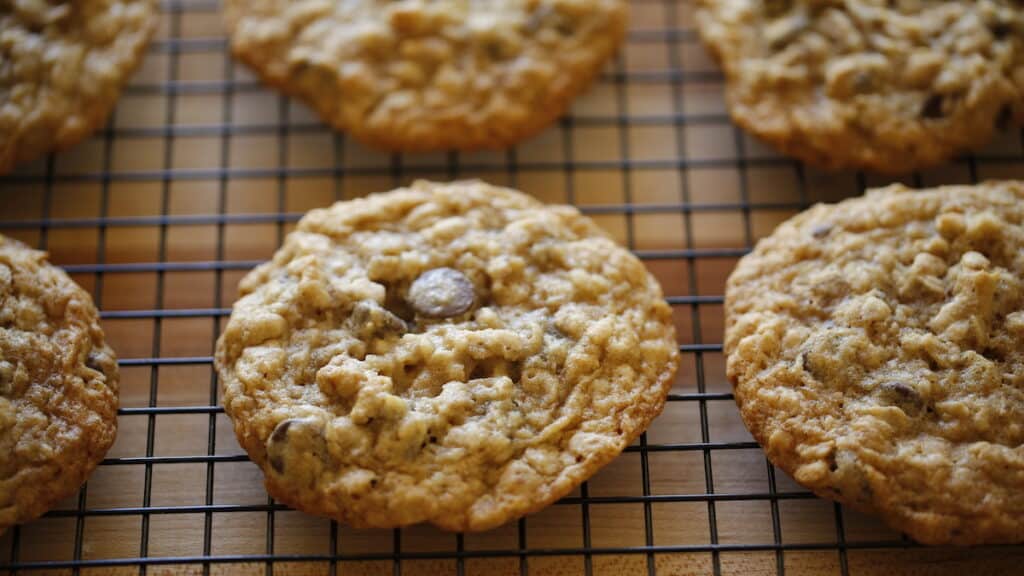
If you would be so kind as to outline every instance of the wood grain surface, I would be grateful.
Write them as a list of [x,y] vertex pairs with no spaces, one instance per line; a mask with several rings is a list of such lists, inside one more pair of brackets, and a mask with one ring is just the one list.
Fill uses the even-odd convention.
[[[230,306],[248,263],[270,257],[296,216],[308,209],[426,177],[439,179],[477,177],[514,186],[549,202],[572,202],[584,208],[621,243],[648,253],[645,262],[670,296],[720,296],[738,252],[808,202],[840,199],[885,180],[871,176],[821,173],[783,160],[727,123],[720,76],[694,36],[690,2],[640,0],[633,4],[633,35],[605,78],[573,106],[573,122],[557,125],[509,153],[394,156],[368,150],[323,128],[306,108],[255,85],[251,75],[225,55],[216,5],[187,2],[165,15],[157,43],[118,106],[109,135],[99,134],[63,155],[22,168],[14,179],[0,180],[1,232],[49,249],[53,262],[64,265],[229,261],[225,269],[113,270],[72,274],[106,311],[217,309]],[[355,530],[324,519],[284,510],[269,513],[259,470],[247,461],[230,458],[242,454],[224,414],[122,415],[113,459],[218,455],[228,461],[141,464],[122,461],[99,467],[82,494],[61,503],[53,514],[0,537],[0,562],[21,562],[213,556],[214,563],[150,564],[145,574],[393,574],[592,574],[885,575],[1023,574],[1024,548],[1010,547],[968,549],[899,547],[899,536],[872,518],[811,497],[784,474],[771,470],[744,428],[731,400],[672,401],[646,434],[647,444],[744,443],[732,449],[666,450],[624,453],[587,483],[587,501],[574,496],[524,520],[524,542],[515,523],[463,538],[422,526],[393,531]],[[123,366],[122,407],[212,406],[210,354],[224,318],[215,313],[183,318],[107,318],[102,325],[121,359],[196,357],[192,364]],[[1024,175],[1020,133],[1005,133],[977,157],[904,179],[922,185]],[[714,350],[684,354],[673,393],[729,392],[722,354]],[[720,344],[723,324],[721,303],[714,299],[674,307],[680,344]],[[376,555],[377,561],[223,563],[235,555]],[[460,545],[467,551],[503,551],[503,557],[392,560],[392,552],[448,555]],[[650,495],[677,496],[679,501],[603,502],[602,497],[643,497],[645,466]],[[140,574],[140,567],[83,567],[81,574]],[[607,554],[609,548],[656,546],[655,553]],[[256,511],[203,511],[206,506],[253,506]],[[551,552],[520,561],[519,546]],[[51,227],[15,224],[47,219],[65,223]],[[773,514],[770,471],[781,498]],[[595,549],[591,555],[557,553],[581,546]],[[170,77],[190,89],[164,90]],[[72,574],[70,567],[30,573]],[[895,548],[863,547],[881,541],[898,544]],[[177,52],[168,37],[186,41]],[[97,513],[75,517],[78,506]],[[709,503],[705,493],[728,495]],[[775,541],[793,549],[776,552]]]

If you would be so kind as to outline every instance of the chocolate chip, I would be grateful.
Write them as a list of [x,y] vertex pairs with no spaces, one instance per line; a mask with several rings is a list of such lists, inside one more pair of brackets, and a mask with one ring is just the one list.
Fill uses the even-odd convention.
[[856,72],[853,78],[852,83],[853,90],[857,93],[861,94],[873,92],[877,85],[875,75],[870,71],[862,70]]
[[883,383],[878,389],[877,393],[877,397],[881,403],[899,408],[909,416],[913,417],[918,415],[925,409],[925,402],[915,388],[905,383],[896,381]]
[[475,288],[472,282],[462,273],[451,268],[444,267],[430,270],[420,275],[412,284],[409,289],[407,299],[411,307],[420,315],[433,318],[446,318],[456,316],[465,312],[471,308],[475,300]]
[[270,440],[273,443],[282,443],[287,441],[287,431],[295,421],[295,419],[288,419],[279,423],[275,428],[271,435]]
[[13,392],[14,378],[16,366],[4,360],[0,360],[0,396],[7,396]]
[[821,223],[813,226],[810,231],[811,235],[815,238],[822,238],[828,235],[835,226],[831,223]]
[[273,471],[279,474],[286,474],[293,482],[305,482],[316,476],[321,469],[331,461],[324,434],[323,422],[315,416],[284,419],[277,424],[267,440],[265,445],[268,462]]
[[790,10],[792,6],[792,0],[765,0],[763,1],[765,13],[768,17],[776,17]]
[[999,130],[1006,130],[1010,125],[1013,118],[1013,107],[1009,104],[1004,104],[997,116],[995,122],[995,127]]
[[353,307],[350,317],[356,331],[361,337],[367,337],[375,335],[400,334],[408,331],[408,324],[399,317],[376,302],[371,300],[365,300],[356,303]]
[[[311,457],[315,460],[323,461],[328,458],[325,440],[323,436],[321,424],[316,418],[292,418],[281,421],[275,428],[266,442],[266,449],[269,462],[274,471],[280,474],[285,474],[288,460],[309,462]],[[300,466],[300,469],[287,471],[291,475],[307,473],[311,469],[307,466]]]
[[1012,22],[1003,21],[1001,22],[992,22],[989,26],[991,32],[996,39],[1003,39],[1010,34],[1013,30]]
[[104,365],[109,365],[110,359],[107,354],[100,350],[92,349],[86,359],[85,366],[88,368],[105,374]]
[[939,119],[945,116],[943,109],[944,96],[936,94],[931,94],[925,101],[921,107],[920,114],[923,118],[930,119]]
[[563,36],[571,36],[575,31],[576,25],[574,21],[570,19],[566,18],[559,18],[559,19],[556,25],[556,30]]
[[491,60],[499,61],[506,59],[503,45],[499,40],[495,39],[495,40],[484,42],[484,49]]
[[279,423],[273,431],[267,443],[267,450],[269,463],[274,470],[280,474],[284,473],[284,450],[287,444],[287,440],[288,430],[297,419],[288,419]]

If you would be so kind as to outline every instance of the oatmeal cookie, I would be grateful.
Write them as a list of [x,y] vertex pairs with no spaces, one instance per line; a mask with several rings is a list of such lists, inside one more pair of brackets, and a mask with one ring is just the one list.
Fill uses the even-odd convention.
[[813,164],[833,168],[863,168],[886,172],[904,172],[939,163],[955,154],[985,144],[997,129],[1024,122],[1024,14],[1018,2],[1007,0],[963,1],[933,0],[698,0],[697,27],[707,46],[719,58],[727,78],[727,94],[732,117],[740,125],[785,152]]
[[158,18],[157,0],[0,0],[0,173],[9,171],[15,164],[32,160],[48,152],[69,147],[81,140],[102,124],[113,107],[122,86],[139,62]]
[[344,2],[321,0],[225,0],[225,12],[233,51],[268,83],[303,99],[330,124],[377,148],[412,151],[506,147],[543,129],[567,109],[571,99],[588,85],[621,41],[626,30],[627,10],[625,0],[489,0],[469,2],[450,0],[356,0]]
[[312,211],[303,218],[271,261],[252,271],[241,283],[241,296],[217,345],[216,360],[223,388],[223,403],[242,446],[263,470],[269,494],[294,507],[364,527],[392,527],[427,521],[447,530],[485,530],[544,507],[564,495],[621,452],[662,410],[676,367],[678,353],[671,313],[658,285],[639,260],[605,236],[594,223],[569,206],[547,206],[521,193],[475,181],[446,184],[420,182],[406,188]]
[[12,525],[37,518],[58,501],[74,493],[107,452],[115,437],[118,400],[118,370],[115,355],[106,344],[91,297],[62,271],[46,262],[46,254],[29,248],[20,242],[0,236],[0,533]]
[[896,184],[835,205],[818,205],[784,223],[739,264],[727,283],[725,351],[728,355],[727,369],[744,422],[773,462],[815,493],[879,515],[890,525],[925,543],[973,544],[1024,541],[1024,183],[994,182],[914,191]]

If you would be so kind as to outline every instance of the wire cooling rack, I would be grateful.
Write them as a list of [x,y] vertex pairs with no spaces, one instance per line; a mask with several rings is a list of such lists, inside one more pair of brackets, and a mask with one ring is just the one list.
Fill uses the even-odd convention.
[[[634,0],[629,39],[613,64],[565,118],[536,138],[506,152],[391,155],[371,151],[323,126],[306,108],[263,87],[227,54],[215,1],[167,1],[157,38],[105,129],[75,148],[0,178],[0,231],[45,249],[95,296],[109,341],[120,354],[123,377],[119,440],[85,487],[40,520],[14,528],[0,538],[0,571],[9,573],[124,574],[865,574],[1020,573],[1024,547],[960,550],[917,547],[871,518],[815,498],[771,466],[741,425],[726,381],[721,350],[723,282],[739,256],[783,219],[816,201],[835,201],[886,181],[861,174],[818,172],[775,154],[732,126],[725,111],[721,75],[697,42],[690,2]],[[271,254],[301,213],[313,207],[405,184],[418,177],[445,179],[477,177],[522,189],[547,201],[576,204],[640,257],[661,282],[673,308],[683,358],[666,411],[631,448],[574,493],[540,513],[486,533],[455,535],[420,526],[397,530],[357,530],[288,509],[266,498],[258,472],[236,443],[218,399],[211,354],[242,274]],[[1024,175],[1021,133],[1008,132],[983,151],[905,180],[915,186]]]

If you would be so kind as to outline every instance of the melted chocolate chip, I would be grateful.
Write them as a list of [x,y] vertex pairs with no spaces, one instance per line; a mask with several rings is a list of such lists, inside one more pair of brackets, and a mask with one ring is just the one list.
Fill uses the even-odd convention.
[[88,355],[86,359],[85,366],[90,369],[103,373],[105,373],[103,366],[105,360],[107,360],[106,355],[93,349]]
[[988,26],[991,32],[996,39],[1005,39],[1013,30],[1012,22],[994,22]]
[[563,36],[571,36],[575,32],[576,26],[575,22],[567,18],[559,18],[559,19],[556,25],[556,30]]
[[939,119],[944,117],[945,115],[943,108],[944,97],[937,94],[932,94],[923,102],[920,113],[923,118],[930,119]]
[[902,382],[886,382],[878,388],[877,395],[880,402],[886,405],[894,406],[900,409],[909,416],[913,417],[919,415],[924,409],[926,403],[914,387]]
[[357,332],[364,337],[376,335],[401,334],[408,331],[408,325],[404,320],[372,300],[366,300],[355,303],[350,318]]
[[852,83],[853,90],[857,93],[861,94],[873,92],[876,88],[876,79],[874,74],[866,70],[860,70],[854,75]]
[[463,273],[451,268],[444,267],[430,270],[420,275],[412,284],[409,289],[407,299],[410,306],[420,315],[432,318],[446,318],[456,316],[465,312],[471,308],[475,300],[475,288],[473,284]]
[[267,443],[268,460],[272,468],[280,474],[284,474],[284,453],[287,441],[288,430],[295,421],[295,419],[288,419],[279,423],[273,431]]
[[1006,130],[1010,125],[1013,118],[1013,107],[1009,104],[1005,104],[1000,110],[995,121],[995,127],[999,130]]

